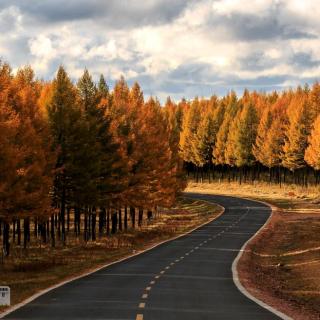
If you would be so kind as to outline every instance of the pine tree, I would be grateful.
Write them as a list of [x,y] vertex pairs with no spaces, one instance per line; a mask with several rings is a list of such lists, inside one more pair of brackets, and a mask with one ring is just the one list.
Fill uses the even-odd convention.
[[230,167],[234,167],[236,164],[236,144],[239,143],[237,140],[239,133],[241,110],[242,109],[239,109],[235,117],[231,120],[230,121],[228,128],[227,136],[225,144],[224,155],[224,164],[226,164],[230,166]]
[[253,154],[256,160],[260,162],[262,164],[266,166],[268,166],[265,149],[266,145],[266,138],[272,124],[272,115],[271,111],[268,107],[263,113],[262,117],[258,126],[256,140],[254,145],[253,146]]
[[285,133],[285,143],[283,147],[283,166],[293,171],[305,167],[304,153],[307,146],[307,138],[310,131],[310,118],[308,102],[306,95],[299,89],[296,95],[292,101],[288,109],[289,123],[288,127]]
[[185,115],[183,120],[182,129],[180,137],[180,152],[181,156],[184,160],[186,162],[192,163],[196,165],[197,164],[196,157],[196,135],[198,127],[200,120],[200,110],[199,99],[195,98],[185,112]]
[[319,114],[315,121],[312,129],[311,134],[308,139],[308,143],[309,143],[308,147],[306,149],[304,158],[307,163],[316,170],[320,170],[320,116]]
[[[62,241],[65,242],[65,236],[64,223],[65,211],[67,202],[71,204],[77,203],[82,201],[81,194],[77,194],[76,185],[75,181],[82,173],[75,165],[75,160],[83,161],[79,152],[83,150],[81,141],[84,127],[81,115],[81,111],[77,103],[77,93],[64,68],[60,66],[53,84],[52,98],[48,106],[48,113],[51,132],[53,139],[52,147],[58,152],[55,168],[56,170],[54,181],[54,194],[53,198],[55,206],[60,209],[59,220],[62,226]],[[52,245],[55,246],[54,232],[55,231],[51,230]]]
[[162,179],[162,193],[164,194],[165,200],[160,204],[170,207],[175,203],[177,197],[180,193],[186,186],[186,179],[183,168],[183,160],[179,154],[180,128],[180,115],[176,114],[181,112],[180,107],[176,105],[168,98],[164,107],[164,113],[169,136],[168,139],[171,152],[168,156],[167,162],[168,166],[166,170],[169,173],[164,177]]
[[32,69],[28,67],[19,70],[14,78],[12,75],[10,69],[6,64],[1,67],[0,75],[2,91],[0,98],[0,129],[2,138],[1,145],[2,160],[1,167],[3,171],[0,178],[1,191],[0,202],[0,215],[4,215],[5,225],[4,239],[6,256],[9,254],[10,243],[8,238],[9,234],[9,223],[16,220],[20,220],[23,216],[27,222],[32,218],[36,219],[41,216],[44,220],[49,211],[50,205],[49,191],[51,186],[51,166],[54,155],[48,148],[48,133],[46,123],[37,103],[40,85],[34,79],[34,75]]
[[196,146],[195,159],[197,167],[202,167],[206,165],[211,164],[212,160],[212,154],[214,146],[216,139],[216,133],[217,135],[214,119],[213,110],[207,109],[203,115],[200,121],[196,135]]
[[214,163],[217,165],[223,165],[227,163],[226,160],[225,153],[227,145],[227,141],[230,127],[231,123],[239,109],[238,100],[236,94],[232,91],[228,96],[224,98],[221,102],[225,107],[224,119],[221,124],[217,133],[216,143],[213,152]]
[[249,104],[245,105],[240,115],[239,120],[237,123],[235,142],[234,155],[236,160],[235,164],[239,167],[244,166],[252,166],[255,161],[252,150],[253,145],[256,139],[256,135],[258,122],[257,115],[255,108],[250,102]]
[[99,80],[98,86],[98,90],[99,98],[101,99],[103,98],[108,100],[110,97],[109,87],[108,86],[103,75],[101,73]]

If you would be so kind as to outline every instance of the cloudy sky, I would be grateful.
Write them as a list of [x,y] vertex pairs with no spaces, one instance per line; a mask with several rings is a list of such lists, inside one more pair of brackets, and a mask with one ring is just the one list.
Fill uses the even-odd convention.
[[79,77],[86,66],[97,80],[98,74],[103,73],[111,86],[122,74],[131,83],[137,80],[141,85],[146,95],[156,95],[162,100],[169,95],[177,100],[183,97],[190,98],[196,95],[209,97],[213,92],[221,96],[231,89],[241,93],[244,88],[268,91],[312,82],[320,77],[320,7],[317,0],[131,0],[0,0],[0,57],[11,64],[14,70],[25,64],[31,64],[40,78],[49,79],[53,78],[58,66],[63,63],[73,79]]

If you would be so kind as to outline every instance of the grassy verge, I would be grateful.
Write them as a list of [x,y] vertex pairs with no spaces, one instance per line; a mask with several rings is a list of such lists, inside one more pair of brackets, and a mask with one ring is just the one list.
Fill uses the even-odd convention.
[[[69,243],[67,247],[63,248],[52,249],[49,247],[30,246],[26,251],[15,250],[10,258],[6,260],[4,264],[0,266],[0,284],[10,286],[11,290],[11,299],[12,305],[17,304],[37,292],[72,277],[76,276],[117,260],[146,249],[160,242],[184,233],[216,217],[220,213],[221,208],[215,205],[200,201],[184,198],[179,200],[174,208],[161,211],[156,218],[139,229],[121,233],[110,237],[101,239],[93,243]],[[0,307],[0,312],[5,310],[7,307]]]
[[320,319],[320,229],[319,188],[302,188],[295,186],[285,186],[281,188],[277,186],[270,186],[269,184],[243,185],[225,183],[199,184],[190,183],[187,191],[221,194],[246,197],[259,200],[266,201],[280,208],[275,211],[269,224],[249,245],[238,265],[239,272],[242,282],[248,290],[255,296],[296,319]]

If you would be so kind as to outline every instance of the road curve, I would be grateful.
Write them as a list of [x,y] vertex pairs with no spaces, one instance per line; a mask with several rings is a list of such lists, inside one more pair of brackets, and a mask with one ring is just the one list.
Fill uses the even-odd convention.
[[66,319],[169,320],[207,320],[217,319],[258,320],[280,319],[276,315],[263,308],[242,294],[235,285],[232,276],[231,266],[243,244],[257,232],[270,216],[271,209],[260,203],[239,198],[189,193],[189,197],[195,198],[217,203],[225,208],[225,213],[215,220],[185,236],[163,244],[151,250],[121,262],[102,269],[92,274],[66,284],[47,293],[6,316],[9,319]]

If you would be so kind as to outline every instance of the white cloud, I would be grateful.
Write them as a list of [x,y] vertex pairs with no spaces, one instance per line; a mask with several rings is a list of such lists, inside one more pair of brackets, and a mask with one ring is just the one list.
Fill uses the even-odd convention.
[[50,38],[44,35],[40,35],[35,38],[30,39],[29,43],[31,54],[38,57],[50,57],[55,55],[55,51],[52,46],[52,42],[51,42]]
[[274,48],[270,48],[265,51],[265,55],[268,57],[272,59],[277,59],[281,58],[282,54],[281,50]]
[[[252,84],[254,79],[258,79],[256,85],[262,88],[266,84],[259,82],[261,78],[268,78],[268,85],[272,85],[272,78],[280,75],[288,79],[283,81],[284,86],[295,81],[305,82],[305,78],[316,77],[319,69],[315,62],[320,60],[319,20],[320,8],[316,0],[301,1],[297,0],[212,0],[180,1],[175,8],[168,10],[168,0],[153,0],[145,4],[136,1],[124,10],[128,19],[131,12],[130,23],[123,20],[115,21],[114,15],[119,15],[119,7],[114,0],[110,9],[116,12],[108,12],[108,21],[99,11],[106,7],[103,0],[95,0],[91,5],[90,14],[84,9],[88,8],[86,1],[77,1],[77,11],[68,12],[62,17],[57,16],[61,11],[36,13],[36,7],[29,3],[27,8],[22,0],[15,0],[15,6],[4,6],[0,14],[0,30],[6,30],[0,37],[0,56],[8,60],[15,69],[23,63],[31,63],[39,77],[51,78],[60,63],[64,64],[73,78],[79,77],[86,66],[95,76],[101,73],[106,73],[108,79],[113,81],[121,75],[144,83],[147,93],[164,96],[172,93],[176,96],[195,94],[199,89],[199,95],[218,90],[227,90],[234,85],[246,85],[246,81]],[[141,15],[142,5],[144,12],[157,13],[156,23],[152,23],[152,18]],[[46,6],[52,9],[55,2],[52,0],[51,6]],[[305,60],[298,62],[299,55]],[[50,10],[43,6],[41,10]],[[302,71],[301,66],[306,61]]]
[[272,8],[281,1],[275,0],[219,0],[212,3],[212,7],[215,12],[222,15],[229,15],[233,13],[252,14],[257,15],[261,15]]

